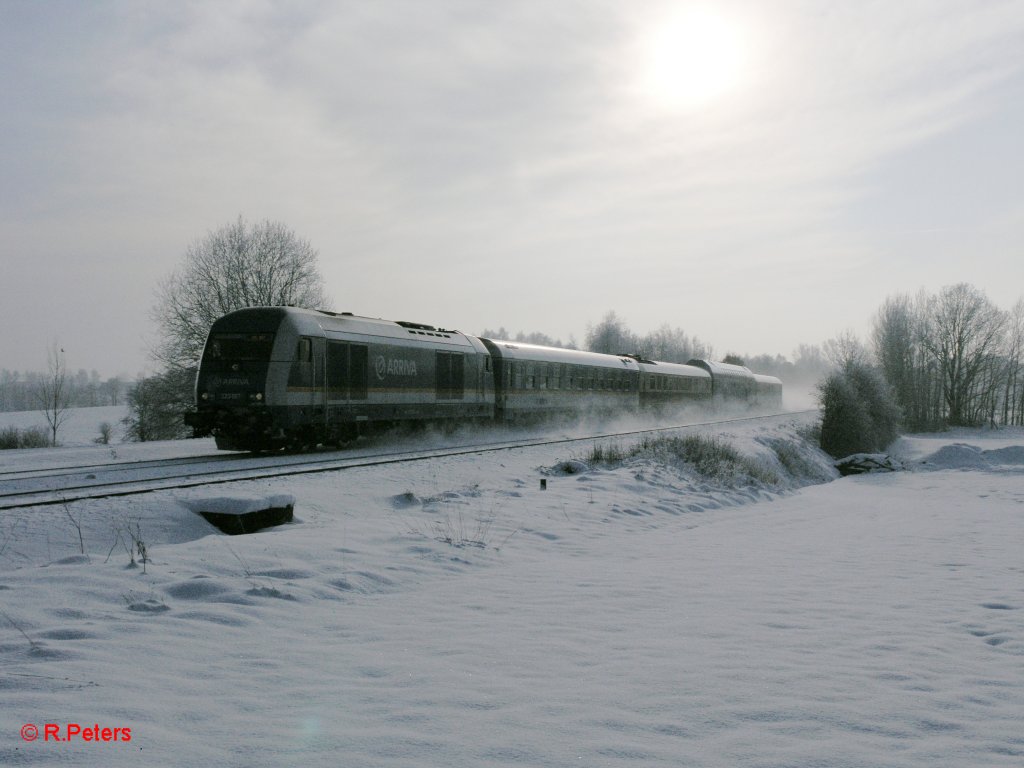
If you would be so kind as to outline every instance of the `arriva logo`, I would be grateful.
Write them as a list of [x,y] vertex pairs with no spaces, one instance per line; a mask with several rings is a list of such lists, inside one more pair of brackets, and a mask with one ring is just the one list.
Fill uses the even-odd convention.
[[415,377],[417,373],[416,361],[401,359],[387,359],[383,356],[378,356],[375,361],[375,371],[378,379],[382,380],[389,375],[396,376]]

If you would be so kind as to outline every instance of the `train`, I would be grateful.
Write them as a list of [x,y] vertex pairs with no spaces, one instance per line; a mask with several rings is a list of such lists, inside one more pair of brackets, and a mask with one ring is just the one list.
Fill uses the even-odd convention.
[[432,423],[516,423],[590,414],[604,416],[626,413],[663,413],[690,403],[731,404],[763,409],[781,408],[782,382],[775,377],[753,373],[744,366],[694,359],[685,364],[652,361],[633,354],[605,354],[483,338],[422,323],[376,319],[347,313],[289,307],[253,307],[230,312],[213,323],[202,354],[195,385],[195,410],[184,415],[195,436],[214,436],[218,449],[256,451],[343,444],[375,428]]

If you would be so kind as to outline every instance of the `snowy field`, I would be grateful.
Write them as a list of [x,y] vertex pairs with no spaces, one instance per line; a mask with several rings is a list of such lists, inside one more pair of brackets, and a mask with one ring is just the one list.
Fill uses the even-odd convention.
[[[688,469],[641,457],[610,466],[585,466],[585,449],[554,446],[237,485],[237,492],[294,494],[296,522],[243,537],[222,536],[169,491],[120,500],[1,513],[0,533],[0,765],[347,766],[1019,766],[1024,763],[1024,438],[1022,430],[902,438],[895,447],[913,471],[835,479],[825,459],[801,441],[794,423],[724,428],[724,437],[778,478],[774,483],[711,482]],[[146,541],[150,562],[132,568],[124,545],[132,531]],[[99,741],[43,739],[48,724],[58,736],[98,726]],[[38,740],[21,738],[28,725],[38,727]]]
[[[124,431],[122,420],[127,414],[127,406],[97,406],[99,407],[71,408],[65,412],[66,419],[58,430],[58,444],[62,446],[80,446],[93,445],[100,434],[100,425],[107,422],[112,428],[110,444],[120,443],[123,439]],[[50,428],[43,411],[19,411],[17,412],[0,412],[0,429],[14,427],[20,430],[35,428],[42,428],[48,435]]]

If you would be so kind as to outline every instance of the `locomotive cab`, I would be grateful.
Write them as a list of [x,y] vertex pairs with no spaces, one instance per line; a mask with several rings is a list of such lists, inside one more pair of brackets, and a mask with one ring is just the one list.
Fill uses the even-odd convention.
[[[185,420],[196,436],[214,435],[220,449],[233,449],[262,445],[272,434],[273,417],[267,405],[272,368],[279,357],[274,349],[285,312],[277,307],[231,313],[217,320],[212,327],[205,346],[196,381],[196,412],[185,414]],[[243,437],[244,444],[230,435]]]

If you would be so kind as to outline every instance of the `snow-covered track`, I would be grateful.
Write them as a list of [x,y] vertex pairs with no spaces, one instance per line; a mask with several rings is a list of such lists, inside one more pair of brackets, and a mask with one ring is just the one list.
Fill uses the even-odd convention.
[[65,465],[37,468],[0,469],[0,484],[24,479],[56,477],[62,475],[86,474],[90,471],[102,471],[147,469],[157,467],[174,466],[236,460],[237,454],[214,453],[209,455],[158,459],[147,459],[107,462],[96,462],[88,464]]
[[353,455],[348,451],[313,454],[265,455],[259,456],[234,454],[59,468],[55,469],[5,472],[0,477],[0,510],[69,503],[82,500],[141,494],[161,490],[185,488],[287,476],[338,471],[359,467],[375,466],[548,445],[580,443],[597,440],[622,438],[745,422],[793,417],[810,411],[795,411],[782,413],[721,419],[660,427],[572,436],[550,436],[446,446],[442,447]]

